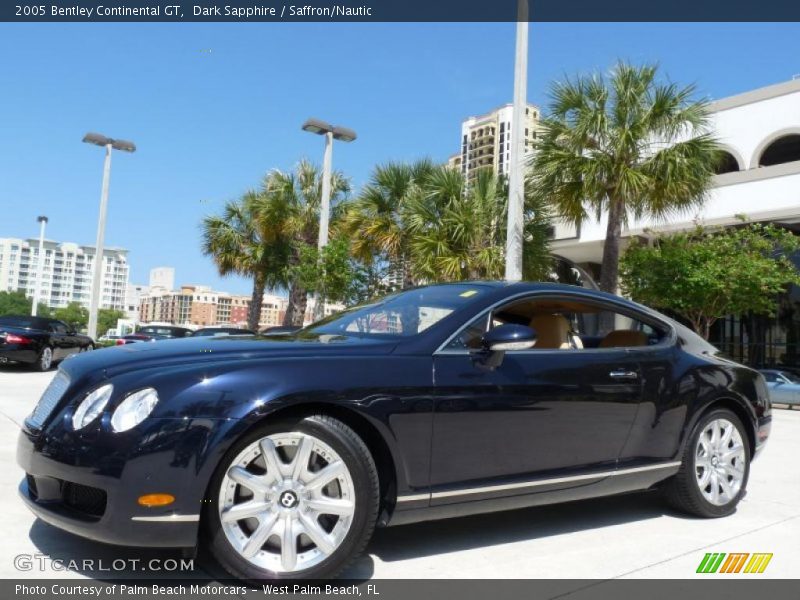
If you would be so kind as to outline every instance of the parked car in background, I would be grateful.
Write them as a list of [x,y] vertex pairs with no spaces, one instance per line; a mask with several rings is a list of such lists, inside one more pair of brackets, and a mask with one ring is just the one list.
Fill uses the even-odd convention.
[[167,339],[181,338],[190,336],[193,332],[191,329],[175,326],[153,325],[140,327],[136,332],[136,334],[147,336],[156,340]]
[[262,329],[260,332],[261,335],[270,335],[268,336],[290,334],[300,330],[302,328],[299,326],[272,326]]
[[122,336],[116,335],[102,335],[98,340],[98,342],[109,342],[118,340]]
[[195,548],[202,545],[234,577],[248,580],[333,577],[364,549],[374,528],[659,488],[669,503],[694,516],[713,518],[731,515],[746,492],[751,462],[767,441],[772,421],[768,389],[759,372],[717,356],[717,349],[682,325],[657,312],[616,296],[568,285],[494,282],[466,282],[417,288],[339,313],[289,335],[202,337],[87,354],[66,362],[21,429],[16,459],[26,474],[20,485],[20,496],[41,520],[78,535],[117,545]]
[[25,363],[40,371],[47,371],[55,363],[64,359],[73,354],[94,349],[94,343],[91,337],[77,333],[74,328],[60,320],[38,317],[9,315],[0,317],[0,363],[15,362]]
[[251,336],[258,335],[253,330],[231,327],[206,327],[197,330],[192,333],[190,337],[205,337],[226,336],[230,336],[234,335],[239,336]]
[[153,342],[157,339],[147,335],[137,334],[128,334],[117,339],[115,342],[116,346],[140,342]]
[[791,409],[792,405],[800,404],[800,376],[786,370],[769,369],[765,369],[760,371],[766,380],[772,403],[788,404]]

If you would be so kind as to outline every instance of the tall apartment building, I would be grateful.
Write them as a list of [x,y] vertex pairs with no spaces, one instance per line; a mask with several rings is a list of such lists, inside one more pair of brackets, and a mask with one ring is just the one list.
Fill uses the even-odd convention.
[[[73,301],[89,308],[90,298],[96,250],[94,246],[86,246],[68,242],[64,243],[46,240],[44,244],[43,268],[40,301],[51,308],[64,307]],[[33,297],[36,283],[39,258],[38,239],[0,238],[0,291],[24,291],[28,297]],[[105,248],[103,253],[102,286],[100,307],[125,311],[129,269],[127,258],[127,250],[119,248]]]
[[[471,180],[479,170],[490,169],[496,174],[508,175],[511,149],[511,126],[514,109],[512,104],[507,104],[484,115],[470,117],[462,122],[461,133],[461,151],[449,158],[448,165],[459,170]],[[528,104],[525,110],[524,126],[525,144],[525,153],[530,152],[538,135],[540,110],[536,105]]]

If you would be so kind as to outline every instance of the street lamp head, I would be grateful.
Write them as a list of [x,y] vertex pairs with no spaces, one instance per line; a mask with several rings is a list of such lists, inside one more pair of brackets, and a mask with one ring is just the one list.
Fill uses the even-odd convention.
[[82,141],[85,143],[88,143],[100,146],[105,146],[110,143],[112,140],[100,134],[90,132],[85,135]]
[[356,139],[356,133],[351,129],[337,126],[333,128],[333,135],[334,139],[346,142],[350,142]]
[[326,122],[315,118],[308,118],[302,126],[302,130],[321,135],[331,132],[335,129],[333,126]]
[[87,133],[81,141],[103,147],[110,145],[114,149],[123,151],[132,152],[136,150],[135,144],[131,141],[114,139],[95,133]]
[[131,141],[115,139],[116,140],[112,140],[112,146],[114,149],[129,152],[135,152],[136,148],[135,144]]
[[37,222],[42,223],[47,223],[48,221],[48,217],[43,215],[37,217]]

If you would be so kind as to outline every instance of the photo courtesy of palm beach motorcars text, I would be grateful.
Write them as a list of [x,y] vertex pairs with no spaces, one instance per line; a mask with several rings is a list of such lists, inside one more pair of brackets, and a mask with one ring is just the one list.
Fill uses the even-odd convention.
[[0,598],[75,600],[296,598],[300,600],[473,600],[650,598],[798,600],[800,593],[800,319],[800,4],[776,0],[674,0],[668,3],[504,0],[16,0],[0,7]]

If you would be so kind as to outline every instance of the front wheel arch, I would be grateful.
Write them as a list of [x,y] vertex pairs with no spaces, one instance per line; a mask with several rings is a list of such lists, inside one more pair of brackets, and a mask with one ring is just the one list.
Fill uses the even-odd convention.
[[[269,421],[287,418],[296,418],[314,415],[326,415],[339,420],[352,429],[363,440],[371,455],[378,471],[380,500],[378,526],[384,525],[395,508],[398,481],[397,463],[388,445],[380,431],[364,417],[355,411],[339,405],[315,402],[308,402],[281,407],[254,420],[226,445],[226,451],[240,440]],[[209,477],[203,498],[208,498],[214,477]],[[219,460],[224,458],[223,452]]]

